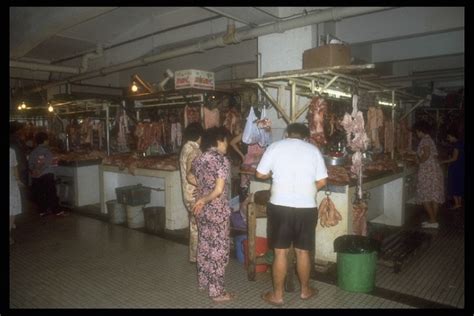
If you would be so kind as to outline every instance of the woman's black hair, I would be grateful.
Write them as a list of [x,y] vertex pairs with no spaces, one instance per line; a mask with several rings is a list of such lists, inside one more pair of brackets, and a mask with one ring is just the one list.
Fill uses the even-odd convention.
[[420,131],[425,134],[429,134],[430,133],[432,129],[431,125],[424,121],[419,121],[415,123],[412,129],[414,131]]
[[37,145],[43,144],[47,139],[48,141],[48,137],[47,133],[43,132],[40,132],[36,134],[35,139]]
[[204,131],[200,123],[196,122],[193,122],[188,125],[184,130],[183,134],[183,138],[184,142],[189,141],[196,141],[203,135]]
[[206,130],[204,132],[201,143],[201,150],[204,151],[212,147],[216,147],[218,141],[224,141],[225,139],[230,140],[231,134],[228,129],[223,126],[219,127],[213,127]]

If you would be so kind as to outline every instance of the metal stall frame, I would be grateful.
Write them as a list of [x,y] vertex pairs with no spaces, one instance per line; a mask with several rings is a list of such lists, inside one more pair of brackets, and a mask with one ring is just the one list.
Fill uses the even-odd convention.
[[[88,113],[95,113],[105,111],[106,131],[106,142],[107,156],[110,156],[110,131],[109,127],[110,115],[109,115],[111,107],[120,107],[120,104],[114,104],[109,100],[97,99],[92,99],[74,100],[63,102],[57,102],[51,101],[50,103],[55,109],[54,114],[61,119],[61,115],[77,114]],[[74,107],[73,109],[70,107]]]
[[[296,97],[298,95],[310,98],[319,94],[338,95],[350,100],[357,91],[364,91],[368,93],[373,93],[380,99],[388,101],[392,104],[392,121],[395,122],[395,112],[397,107],[401,107],[402,102],[406,104],[417,103],[400,118],[403,118],[423,103],[424,99],[412,94],[361,79],[356,75],[365,73],[375,68],[374,64],[339,66],[330,67],[296,70],[267,73],[261,77],[252,79],[245,79],[245,82],[257,85],[262,94],[267,98],[286,122],[288,124],[295,122],[309,107],[309,103],[298,109],[297,110]],[[276,89],[283,85],[290,93],[290,102],[289,113],[286,112],[284,108],[269,92],[269,88]],[[391,153],[391,158],[394,159],[394,149]],[[393,133],[395,136],[395,124],[393,124]]]

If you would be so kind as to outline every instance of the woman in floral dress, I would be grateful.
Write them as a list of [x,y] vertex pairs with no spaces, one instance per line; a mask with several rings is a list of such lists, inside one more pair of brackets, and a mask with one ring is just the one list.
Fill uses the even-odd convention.
[[417,184],[416,199],[418,204],[423,204],[429,218],[428,222],[422,222],[422,228],[438,228],[437,215],[439,209],[439,205],[445,202],[443,173],[438,160],[438,154],[437,149],[433,140],[429,135],[430,127],[426,122],[418,122],[414,125],[413,129],[420,140],[417,150],[417,155],[419,163],[419,167],[417,179]]
[[226,184],[230,177],[230,162],[226,156],[230,134],[225,127],[214,127],[205,131],[202,140],[202,146],[203,153],[193,161],[192,168],[197,184],[198,198],[193,208],[198,227],[197,265],[199,289],[208,290],[210,298],[217,302],[231,301],[236,295],[225,291],[224,282],[225,268],[229,261],[230,245],[230,218],[231,210],[229,202],[229,193]]

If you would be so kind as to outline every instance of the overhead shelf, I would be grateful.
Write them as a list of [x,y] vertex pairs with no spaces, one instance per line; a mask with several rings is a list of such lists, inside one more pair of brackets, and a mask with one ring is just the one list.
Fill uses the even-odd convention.
[[[356,93],[361,94],[365,93],[374,94],[379,100],[383,100],[391,104],[399,104],[402,102],[405,104],[421,104],[423,100],[418,96],[391,88],[372,82],[361,79],[357,76],[374,70],[375,64],[366,64],[363,65],[336,66],[332,67],[297,70],[267,73],[260,78],[250,79],[246,79],[245,82],[257,85],[262,92],[273,105],[287,123],[295,122],[297,118],[305,112],[309,105],[306,105],[302,108],[296,110],[296,95],[303,96],[310,98],[316,95],[326,93],[349,99]],[[269,93],[269,89],[279,89],[281,86],[290,91],[290,110],[288,114],[281,104]]]

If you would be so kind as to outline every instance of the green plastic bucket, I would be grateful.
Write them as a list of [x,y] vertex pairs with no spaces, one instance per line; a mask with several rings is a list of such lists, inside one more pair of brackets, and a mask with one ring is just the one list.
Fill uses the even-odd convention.
[[375,252],[357,254],[345,253],[337,253],[337,282],[339,287],[344,290],[352,292],[360,292],[364,293],[371,292],[374,288],[377,257],[377,253]]
[[338,285],[341,289],[352,292],[361,292],[366,293],[374,290],[377,258],[377,254],[380,250],[380,242],[372,238],[358,235],[344,235],[337,237],[334,241],[334,251],[337,252],[337,279]]

